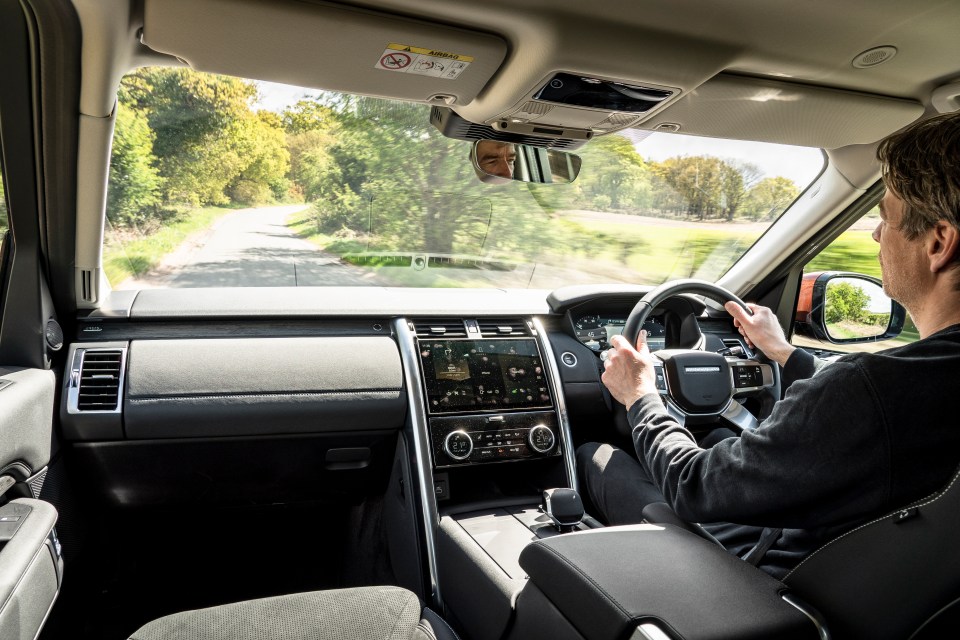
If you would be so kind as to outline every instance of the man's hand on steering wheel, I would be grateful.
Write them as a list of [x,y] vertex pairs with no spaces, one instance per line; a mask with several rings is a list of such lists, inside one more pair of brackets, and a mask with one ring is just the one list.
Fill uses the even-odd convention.
[[796,348],[787,341],[777,318],[769,308],[751,303],[746,304],[754,314],[750,316],[742,307],[734,302],[725,302],[724,307],[733,318],[734,323],[746,340],[748,345],[751,349],[758,348],[769,358],[777,362],[780,366],[784,366],[786,362]]
[[[734,302],[740,309],[738,327],[759,347],[764,347],[765,338],[760,338],[762,328],[772,331],[767,325],[775,320],[756,324],[748,323],[754,312],[733,293],[712,283],[694,279],[684,279],[664,283],[644,295],[627,317],[621,337],[612,339],[613,348],[601,353],[601,359],[605,361],[602,381],[620,406],[629,408],[641,397],[651,393],[657,394],[670,415],[682,425],[709,425],[723,421],[741,430],[756,429],[760,422],[740,401],[746,397],[779,398],[777,366],[766,363],[761,355],[734,355],[704,350],[704,339],[697,340],[696,348],[673,348],[660,350],[655,354],[650,353],[641,330],[648,317],[664,300],[677,295],[700,295],[721,303]],[[789,346],[780,331],[778,339],[771,339],[768,346],[781,347],[772,349],[785,360],[783,345]],[[631,346],[635,340],[639,348]]]
[[643,329],[639,335],[636,350],[624,336],[614,336],[611,341],[611,348],[605,352],[603,373],[601,379],[613,397],[627,408],[631,407],[639,398],[650,393],[657,394],[654,362],[646,341],[647,333]]

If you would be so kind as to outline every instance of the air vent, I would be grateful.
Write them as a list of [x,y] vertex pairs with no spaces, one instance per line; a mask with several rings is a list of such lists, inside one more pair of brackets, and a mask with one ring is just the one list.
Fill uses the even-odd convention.
[[478,321],[481,335],[485,337],[502,336],[530,335],[530,331],[526,323],[521,319],[514,318],[510,319],[482,319]]
[[462,337],[466,336],[466,331],[462,320],[453,318],[440,318],[438,319],[419,319],[413,321],[414,330],[419,338],[430,337]]
[[118,348],[108,350],[85,350],[80,367],[77,409],[81,411],[115,411],[118,407],[123,360],[123,351]]

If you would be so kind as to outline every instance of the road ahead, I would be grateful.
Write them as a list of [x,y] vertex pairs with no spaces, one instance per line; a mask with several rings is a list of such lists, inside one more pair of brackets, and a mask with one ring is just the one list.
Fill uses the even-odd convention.
[[348,285],[377,285],[373,274],[352,266],[342,264],[334,257],[319,250],[317,246],[296,236],[285,224],[291,214],[303,209],[304,204],[244,209],[229,213],[207,230],[189,238],[154,269],[139,279],[129,279],[116,288],[127,289],[162,287],[183,288],[248,286],[252,287]]

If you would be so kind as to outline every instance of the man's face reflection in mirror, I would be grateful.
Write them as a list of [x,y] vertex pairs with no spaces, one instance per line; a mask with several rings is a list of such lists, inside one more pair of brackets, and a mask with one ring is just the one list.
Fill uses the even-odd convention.
[[488,140],[479,140],[474,146],[475,169],[477,169],[478,178],[485,183],[503,183],[513,179],[514,164],[516,159],[516,151],[514,145],[510,143]]

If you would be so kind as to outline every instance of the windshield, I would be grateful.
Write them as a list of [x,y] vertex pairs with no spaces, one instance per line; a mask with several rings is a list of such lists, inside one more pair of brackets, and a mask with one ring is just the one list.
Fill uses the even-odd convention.
[[124,77],[119,95],[109,181],[104,268],[113,289],[162,287],[375,285],[380,286],[553,288],[564,285],[606,282],[657,284],[678,277],[719,278],[819,174],[824,158],[819,150],[631,130],[595,138],[577,152],[583,159],[578,179],[568,184],[489,183],[480,181],[471,161],[471,143],[443,137],[430,123],[430,107],[205,74],[185,69],[147,68]]

